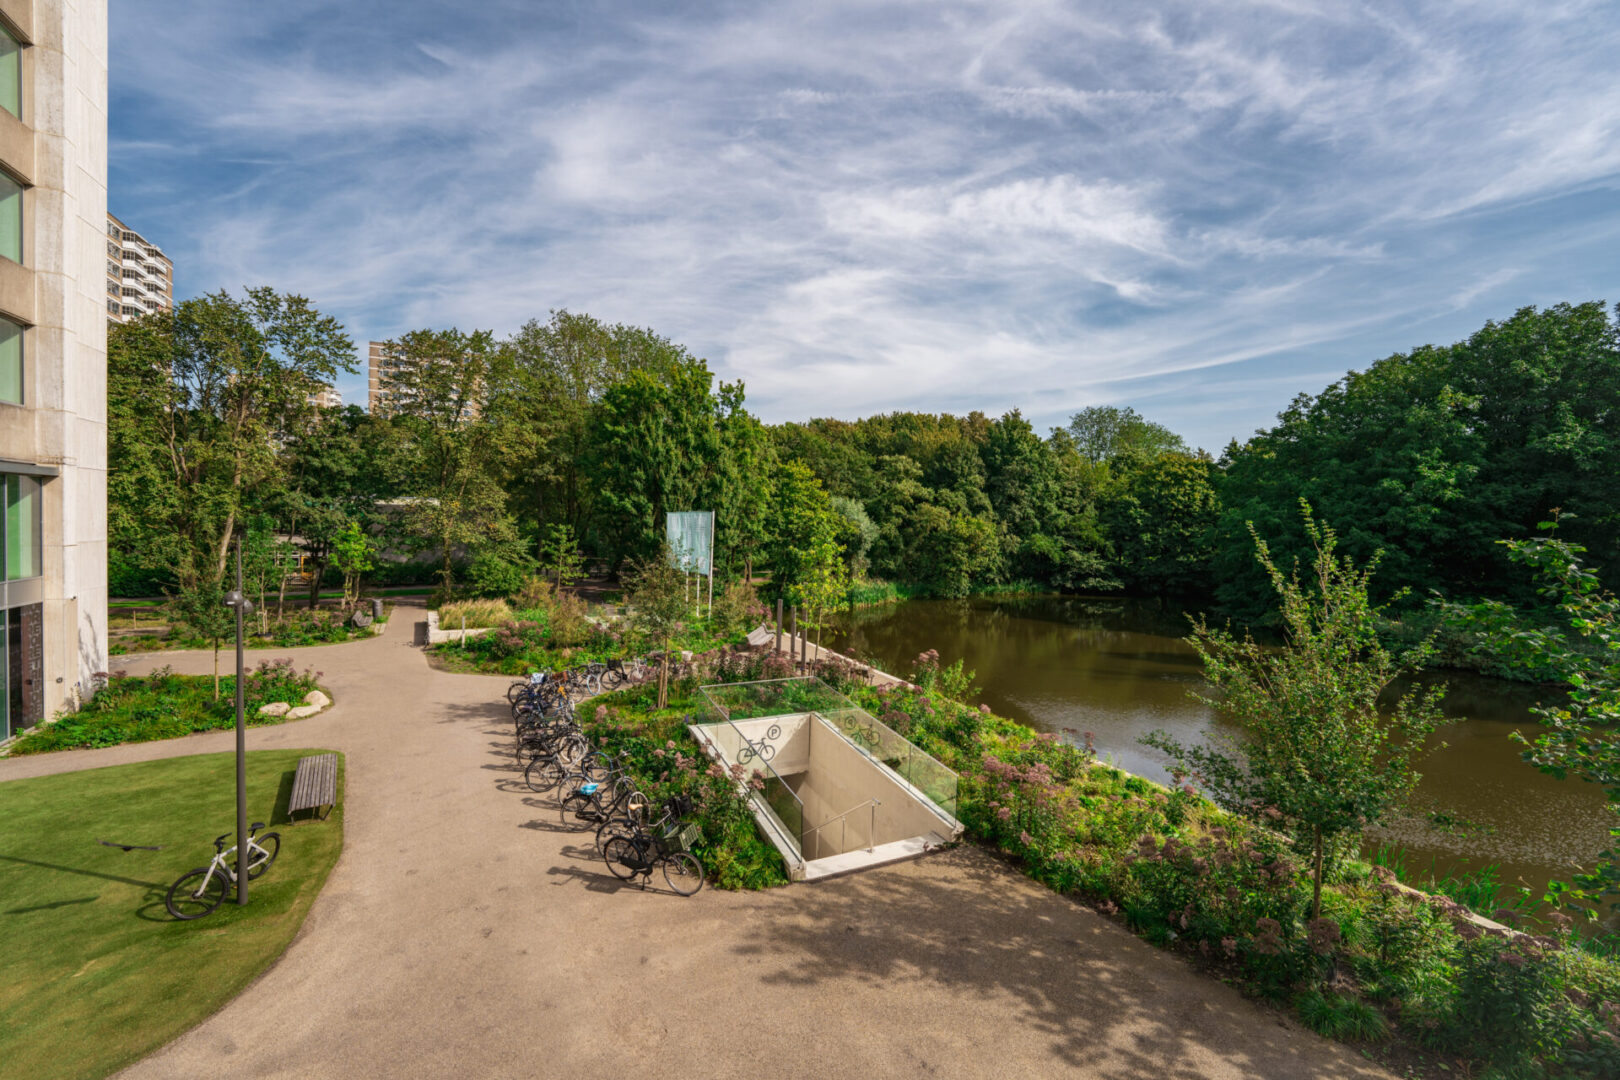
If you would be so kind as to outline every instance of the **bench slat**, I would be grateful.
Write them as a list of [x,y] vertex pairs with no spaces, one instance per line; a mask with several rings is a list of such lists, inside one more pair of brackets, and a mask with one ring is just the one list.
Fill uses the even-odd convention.
[[335,793],[337,757],[334,753],[300,758],[295,774],[292,792],[289,800],[288,813],[325,806],[335,805]]

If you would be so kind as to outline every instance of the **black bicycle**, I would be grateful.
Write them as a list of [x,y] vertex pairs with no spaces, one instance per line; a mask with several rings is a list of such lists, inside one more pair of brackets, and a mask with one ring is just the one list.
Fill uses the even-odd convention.
[[672,890],[683,896],[692,896],[701,889],[706,873],[700,861],[687,849],[701,837],[701,828],[695,824],[682,826],[679,820],[691,811],[691,802],[682,796],[667,801],[664,815],[650,827],[637,827],[632,835],[611,835],[603,844],[604,859],[609,870],[617,879],[629,881],[640,875],[644,889],[654,869],[661,869],[666,882]]

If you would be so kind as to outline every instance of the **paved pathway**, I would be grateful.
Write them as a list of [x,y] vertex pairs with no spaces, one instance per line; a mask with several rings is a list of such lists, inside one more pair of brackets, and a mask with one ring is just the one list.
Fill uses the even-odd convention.
[[[589,836],[559,829],[554,808],[530,794],[510,768],[503,680],[435,672],[409,643],[413,611],[401,605],[385,634],[371,641],[288,652],[324,673],[338,703],[313,719],[249,731],[249,748],[331,747],[348,754],[345,851],[291,949],[263,978],[194,1030],[120,1075],[130,1078],[419,1077],[481,1078],[672,1074],[684,1077],[912,1077],[1388,1078],[1345,1047],[1326,1042],[1013,872],[972,846],[834,881],[749,894],[705,890],[693,899],[621,886],[593,856]],[[0,780],[230,748],[230,732],[189,739],[0,761]],[[180,671],[209,671],[207,654],[170,654],[124,664],[135,673],[167,661]]]

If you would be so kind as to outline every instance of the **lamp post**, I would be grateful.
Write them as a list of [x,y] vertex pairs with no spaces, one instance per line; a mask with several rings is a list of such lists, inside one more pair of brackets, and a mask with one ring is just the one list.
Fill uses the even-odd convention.
[[245,780],[244,655],[244,618],[255,606],[244,595],[241,536],[237,536],[235,557],[236,587],[225,596],[224,602],[234,610],[236,645],[235,696],[236,765],[236,846],[237,858],[236,873],[238,906],[248,902],[247,867],[247,821]]

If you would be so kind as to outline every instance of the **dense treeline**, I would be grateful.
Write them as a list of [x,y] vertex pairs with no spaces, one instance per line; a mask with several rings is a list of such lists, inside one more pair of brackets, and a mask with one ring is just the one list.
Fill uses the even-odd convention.
[[1043,436],[1016,410],[996,418],[909,413],[764,426],[746,410],[742,384],[717,383],[704,361],[654,332],[560,311],[502,341],[487,332],[418,331],[399,338],[399,392],[385,415],[310,407],[308,391],[352,366],[353,342],[302,299],[254,289],[244,300],[213,294],[110,331],[111,524],[115,577],[164,579],[183,590],[219,582],[225,538],[239,525],[261,536],[292,535],[317,569],[333,559],[355,524],[392,553],[421,552],[442,584],[489,593],[510,591],[552,553],[575,549],[613,569],[657,551],[667,510],[715,509],[718,572],[726,578],[761,572],[811,606],[828,605],[863,581],[883,581],[943,596],[999,587],[1171,594],[1253,617],[1267,610],[1271,589],[1252,564],[1251,520],[1284,563],[1306,549],[1297,507],[1302,497],[1339,530],[1343,552],[1360,561],[1384,549],[1381,588],[1518,598],[1496,540],[1526,536],[1557,507],[1565,513],[1564,535],[1612,569],[1620,539],[1620,338],[1604,303],[1523,310],[1452,346],[1427,346],[1387,358],[1291,405],[1271,428],[1213,458],[1129,409],[1094,406]]

